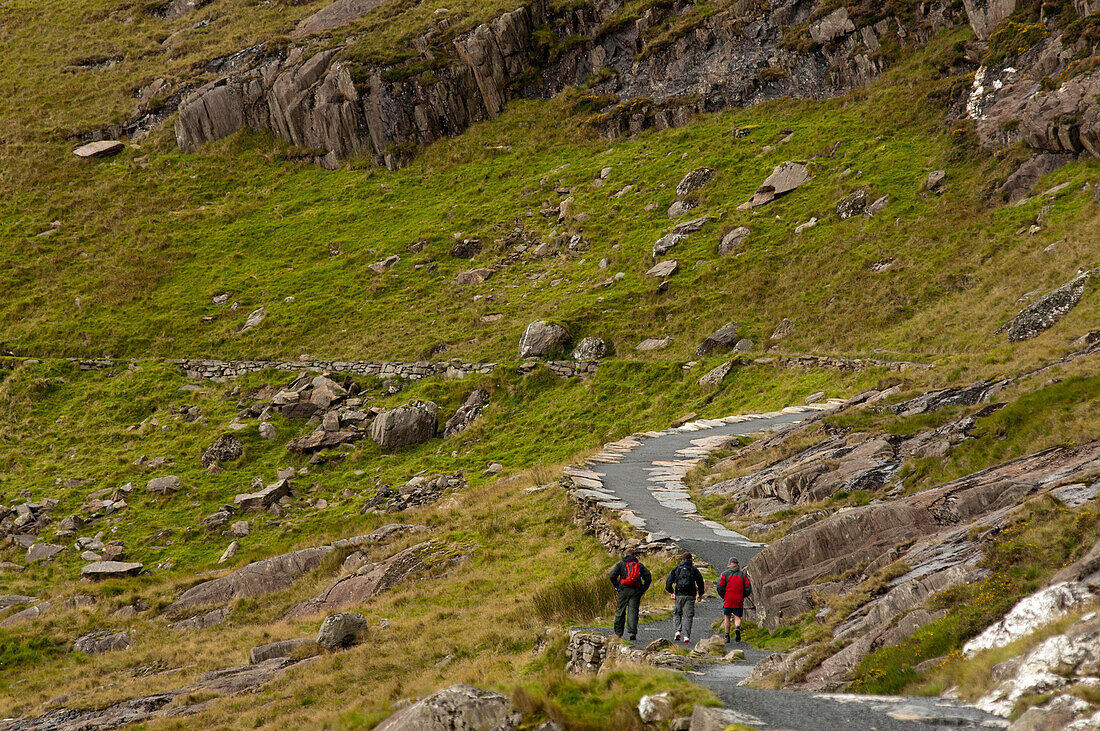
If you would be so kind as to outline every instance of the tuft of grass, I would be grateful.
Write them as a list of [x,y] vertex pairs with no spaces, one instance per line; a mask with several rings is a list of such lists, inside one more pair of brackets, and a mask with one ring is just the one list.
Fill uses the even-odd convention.
[[565,621],[576,623],[581,623],[593,620],[605,615],[613,608],[616,597],[615,589],[603,574],[585,580],[567,579],[546,588],[535,592],[532,598],[535,612],[544,622]]

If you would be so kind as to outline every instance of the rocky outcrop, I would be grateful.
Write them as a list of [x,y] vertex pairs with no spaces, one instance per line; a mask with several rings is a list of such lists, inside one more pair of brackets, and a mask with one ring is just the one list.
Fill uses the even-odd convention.
[[522,719],[521,714],[512,710],[507,696],[468,685],[458,684],[439,691],[395,713],[376,727],[376,731],[449,731],[463,729],[482,729],[486,731],[513,731],[518,728]]
[[467,486],[463,470],[449,475],[417,476],[397,488],[392,488],[387,485],[380,486],[376,494],[365,502],[360,512],[364,513],[373,512],[394,513],[431,504],[442,498],[446,490],[459,491]]
[[227,434],[218,438],[202,455],[200,462],[203,468],[208,468],[212,465],[228,461],[233,461],[240,458],[243,454],[243,444],[238,436]]
[[654,647],[636,648],[622,644],[621,640],[607,637],[598,633],[572,630],[566,649],[566,672],[575,675],[595,675],[604,674],[621,665],[643,665],[658,668],[680,670],[692,669],[695,665],[694,659],[675,653],[667,644],[653,643]]
[[1051,327],[1078,304],[1094,271],[1081,271],[1070,281],[1045,295],[1023,310],[1001,328],[998,332],[1006,332],[1009,342],[1017,342],[1032,338]]
[[[453,39],[451,46],[435,41],[433,32],[418,41],[423,54],[394,69],[360,66],[339,48],[313,52],[308,46],[270,53],[262,47],[252,49],[244,66],[193,91],[180,103],[175,135],[180,148],[188,151],[245,127],[272,131],[296,145],[314,149],[323,164],[361,153],[393,168],[405,164],[416,147],[462,131],[472,123],[497,116],[511,97],[550,97],[606,68],[615,70],[593,86],[590,93],[626,100],[594,116],[591,122],[609,136],[686,123],[694,112],[751,104],[785,95],[806,98],[828,97],[867,83],[881,72],[884,64],[875,53],[884,42],[916,43],[955,21],[944,3],[921,5],[906,24],[893,17],[859,29],[845,14],[834,14],[814,24],[809,46],[795,47],[783,43],[787,28],[807,22],[817,3],[807,0],[784,0],[762,15],[751,3],[740,3],[702,18],[673,41],[656,38],[649,30],[690,8],[683,0],[647,10],[639,17],[609,24],[617,6],[568,6],[555,10],[542,0],[535,0]],[[375,0],[342,0],[306,19],[294,33],[300,37],[369,13]],[[430,80],[415,70],[425,59],[433,64]],[[568,46],[551,54],[553,44]]]
[[130,648],[131,640],[129,634],[125,632],[98,631],[77,638],[73,643],[73,650],[89,654],[98,654],[107,652],[124,650]]
[[168,614],[178,614],[193,607],[212,605],[225,606],[234,599],[266,595],[289,588],[300,576],[319,567],[324,558],[335,549],[331,546],[321,546],[287,553],[252,563],[223,577],[203,582],[185,591],[166,610]]
[[[297,605],[288,612],[287,619],[295,620],[322,613],[337,611],[366,604],[369,600],[385,592],[407,578],[428,568],[424,559],[431,543],[421,543],[398,553],[381,562],[363,564],[352,573],[335,581],[319,595]],[[351,565],[355,565],[356,559],[350,556]]]
[[336,0],[336,1],[304,19],[298,23],[291,35],[298,38],[343,26],[362,17],[382,4],[384,0]]
[[438,406],[433,402],[423,402],[417,401],[382,413],[371,423],[371,439],[383,449],[394,449],[421,444],[434,437],[437,427]]
[[962,0],[970,24],[979,40],[987,40],[995,28],[1016,9],[1016,0]]
[[[773,628],[813,608],[813,593],[840,593],[841,587],[814,583],[824,577],[843,574],[849,567],[862,564],[880,568],[896,560],[911,566],[922,566],[925,574],[934,565],[936,574],[977,559],[973,551],[966,550],[968,528],[979,523],[988,527],[1029,496],[1052,489],[1051,475],[1070,481],[1100,467],[1100,441],[1073,448],[1054,448],[1019,458],[940,486],[897,499],[845,510],[792,533],[761,551],[747,566],[758,587],[756,600],[766,625]],[[904,555],[890,554],[895,546],[909,544],[913,545]]]

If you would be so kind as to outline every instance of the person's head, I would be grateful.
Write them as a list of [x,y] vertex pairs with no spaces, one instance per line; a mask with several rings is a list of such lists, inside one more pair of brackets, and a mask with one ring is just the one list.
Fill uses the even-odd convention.
[[637,560],[633,552],[627,552],[624,554],[623,559],[626,562],[632,562]]
[[730,557],[728,565],[730,569],[738,569],[740,568],[739,564],[739,560],[735,557]]
[[685,563],[690,564],[693,560],[693,555],[689,552],[684,552],[680,557],[681,563]]

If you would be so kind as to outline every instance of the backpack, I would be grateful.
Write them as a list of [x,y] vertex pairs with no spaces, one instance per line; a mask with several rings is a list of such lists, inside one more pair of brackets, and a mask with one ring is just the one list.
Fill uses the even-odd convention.
[[641,584],[641,564],[636,561],[624,563],[623,574],[620,580],[620,585],[630,587],[639,587]]
[[675,579],[675,593],[681,595],[689,595],[695,593],[695,583],[691,566],[680,565],[677,569],[677,573]]

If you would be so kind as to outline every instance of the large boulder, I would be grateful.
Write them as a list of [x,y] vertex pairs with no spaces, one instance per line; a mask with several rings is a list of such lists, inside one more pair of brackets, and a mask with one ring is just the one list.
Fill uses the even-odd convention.
[[371,439],[383,449],[394,449],[423,443],[434,437],[437,427],[438,406],[433,402],[416,401],[384,412],[375,418],[371,425]]
[[810,181],[811,177],[805,164],[793,162],[785,162],[775,168],[770,176],[764,181],[750,200],[738,207],[738,210],[745,210],[766,204],[779,197],[786,194]]
[[446,439],[465,431],[478,416],[489,399],[489,394],[485,389],[477,388],[470,393],[465,401],[447,421],[444,427],[443,438]]
[[439,691],[428,697],[399,711],[376,727],[376,731],[511,731],[519,727],[521,715],[513,710],[507,697],[499,693],[483,690],[466,684],[458,684]]
[[363,615],[355,612],[346,612],[329,615],[323,622],[318,632],[316,643],[321,647],[328,649],[336,649],[350,646],[356,643],[366,628],[367,622]]
[[715,176],[715,171],[711,169],[703,167],[690,172],[685,175],[676,187],[676,193],[678,197],[688,196],[701,188],[713,180]]
[[288,480],[282,479],[255,492],[238,494],[234,496],[234,505],[244,511],[258,511],[266,509],[291,492],[291,485]]
[[31,563],[50,559],[57,554],[64,551],[64,547],[56,544],[40,543],[36,542],[28,548],[25,559],[27,563]]
[[249,663],[255,665],[274,658],[300,657],[307,654],[315,654],[318,646],[315,639],[305,638],[296,638],[285,640],[277,641],[254,647],[250,650]]
[[564,327],[556,323],[541,320],[530,323],[526,328],[520,340],[518,350],[520,359],[536,358],[542,357],[554,349],[565,346],[570,341],[570,334]]
[[701,342],[697,349],[696,353],[697,357],[702,357],[719,350],[732,348],[736,345],[739,339],[739,329],[737,325],[733,323],[727,323],[718,329]]
[[166,496],[178,490],[181,485],[181,478],[174,475],[168,475],[166,476],[158,477],[148,481],[146,487],[151,492],[158,495]]
[[751,232],[751,230],[743,225],[733,229],[722,236],[718,246],[718,254],[722,256],[728,256],[736,252],[741,249]]
[[182,610],[197,606],[210,605],[225,606],[234,599],[267,595],[290,587],[300,576],[319,567],[326,556],[334,550],[331,545],[304,549],[254,562],[225,576],[200,583],[182,593],[178,599],[167,608],[168,614],[179,614]]
[[1079,272],[1071,281],[1045,295],[1023,310],[1001,328],[1000,332],[1006,332],[1009,342],[1017,342],[1034,337],[1051,327],[1078,304],[1083,295],[1093,270]]

